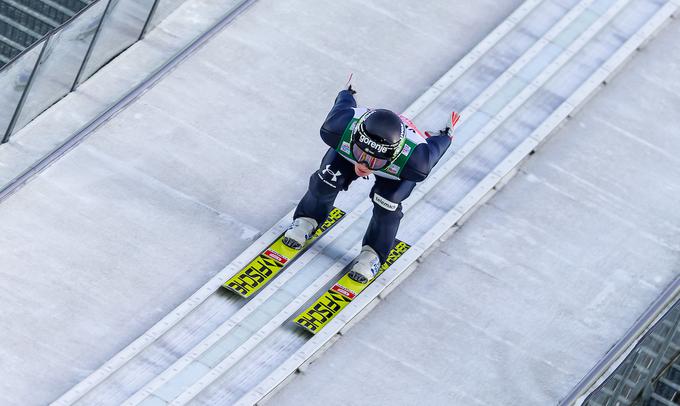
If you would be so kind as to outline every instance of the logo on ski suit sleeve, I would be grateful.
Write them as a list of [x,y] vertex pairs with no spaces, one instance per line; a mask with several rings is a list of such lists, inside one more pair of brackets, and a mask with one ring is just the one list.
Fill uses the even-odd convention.
[[396,211],[399,205],[398,203],[392,202],[376,193],[374,193],[373,200],[377,205],[389,211]]
[[[336,182],[338,181],[338,177],[342,175],[342,171],[333,172],[335,171],[331,170],[330,165],[326,165],[325,169],[322,170],[318,175],[321,180],[325,183],[334,188],[337,188]],[[331,177],[329,180],[327,174],[331,175]]]

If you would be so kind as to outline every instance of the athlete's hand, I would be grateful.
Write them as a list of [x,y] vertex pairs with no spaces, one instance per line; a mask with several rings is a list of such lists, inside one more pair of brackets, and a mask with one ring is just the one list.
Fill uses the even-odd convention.
[[353,77],[353,73],[350,73],[349,77],[345,86],[348,91],[353,95],[357,93],[356,92],[352,87],[352,86],[351,82]]
[[454,136],[454,128],[457,122],[459,121],[460,117],[459,113],[454,111],[451,116],[451,120],[448,125],[437,133],[433,133],[427,130],[425,133],[426,138],[429,138],[433,136],[448,136],[452,141]]

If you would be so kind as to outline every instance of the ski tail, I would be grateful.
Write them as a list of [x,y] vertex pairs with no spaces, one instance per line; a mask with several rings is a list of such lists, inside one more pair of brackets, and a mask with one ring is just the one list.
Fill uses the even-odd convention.
[[404,242],[397,240],[395,247],[391,250],[385,263],[383,263],[377,275],[369,283],[365,284],[360,283],[353,280],[345,273],[332,287],[325,292],[310,306],[295,317],[292,321],[313,334],[317,333],[321,330],[354,299],[407,251],[411,246]]
[[339,208],[333,208],[326,220],[319,226],[313,235],[300,250],[289,247],[283,243],[284,234],[283,233],[269,246],[243,268],[222,285],[223,287],[245,298],[250,297],[256,293],[279,274],[283,269],[289,265],[316,241],[335,225],[347,214]]

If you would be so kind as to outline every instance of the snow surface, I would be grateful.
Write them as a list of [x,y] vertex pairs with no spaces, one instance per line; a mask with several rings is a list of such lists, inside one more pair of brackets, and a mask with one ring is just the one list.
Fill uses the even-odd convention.
[[267,404],[382,405],[555,405],[626,331],[678,272],[680,245],[680,139],[676,130],[680,127],[680,77],[680,23],[676,20],[524,165],[517,176],[420,264],[416,272],[315,362],[274,395]]
[[[318,127],[350,71],[354,73],[361,103],[402,110],[434,82],[521,2],[481,0],[452,9],[446,2],[432,2],[427,7],[407,1],[342,2],[261,0],[156,86],[1,205],[0,216],[0,244],[2,248],[0,336],[0,404],[45,404],[76,384],[185,299],[295,205],[325,149],[318,137]],[[71,113],[66,102],[22,131],[16,151],[46,150],[58,140],[38,136],[50,132],[66,118],[71,129],[85,122],[87,114]],[[116,86],[124,78],[107,72],[88,81],[90,87],[100,86],[106,96],[118,95],[127,86]],[[127,52],[118,63],[124,63],[139,81],[138,53]],[[88,106],[85,92],[73,105]],[[154,66],[157,56],[143,62],[144,67]],[[113,101],[105,98],[93,111]],[[27,158],[22,155],[16,162],[24,165]]]

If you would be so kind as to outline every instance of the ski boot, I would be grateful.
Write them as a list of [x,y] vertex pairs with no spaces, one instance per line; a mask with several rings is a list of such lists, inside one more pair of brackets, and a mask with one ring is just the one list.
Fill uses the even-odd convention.
[[294,219],[293,223],[285,233],[282,242],[285,245],[291,248],[298,250],[302,249],[306,242],[308,240],[312,237],[318,225],[317,221],[308,217],[301,217]]
[[377,254],[369,245],[363,246],[359,255],[355,260],[347,274],[349,278],[359,283],[366,284],[376,276],[380,268],[381,263]]

